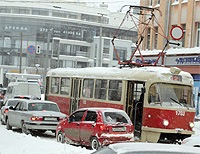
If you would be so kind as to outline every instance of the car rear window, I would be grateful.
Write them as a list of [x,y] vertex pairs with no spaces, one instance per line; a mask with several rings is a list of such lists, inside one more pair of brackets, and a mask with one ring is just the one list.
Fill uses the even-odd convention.
[[126,113],[122,111],[117,111],[119,112],[113,111],[106,111],[102,114],[104,115],[104,123],[108,124],[123,123],[131,123],[130,119]]
[[40,103],[29,103],[28,106],[28,110],[31,111],[51,111],[60,112],[58,106],[56,104],[48,103],[44,103],[38,102]]

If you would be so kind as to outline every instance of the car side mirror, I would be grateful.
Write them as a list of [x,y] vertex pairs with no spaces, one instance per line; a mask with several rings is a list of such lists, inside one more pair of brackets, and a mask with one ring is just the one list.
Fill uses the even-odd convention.
[[14,108],[15,107],[11,106],[10,105],[9,110],[14,110]]
[[69,117],[67,120],[70,125],[71,121]]

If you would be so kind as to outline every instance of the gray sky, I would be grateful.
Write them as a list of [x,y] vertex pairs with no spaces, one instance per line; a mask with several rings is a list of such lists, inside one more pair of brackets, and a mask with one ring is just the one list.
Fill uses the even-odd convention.
[[113,12],[118,12],[116,11],[120,10],[121,7],[125,5],[140,5],[140,0],[78,0],[76,1],[83,2],[87,2],[89,6],[92,6],[99,7],[99,5],[103,2],[108,5],[108,9]]

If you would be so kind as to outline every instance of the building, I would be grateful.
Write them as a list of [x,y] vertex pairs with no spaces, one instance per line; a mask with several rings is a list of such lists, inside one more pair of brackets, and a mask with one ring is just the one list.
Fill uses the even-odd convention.
[[[104,44],[107,46],[104,38],[111,40],[119,26],[120,22],[125,15],[122,13],[113,13],[106,9],[106,5],[102,4],[99,8],[89,7],[82,3],[74,3],[62,0],[37,0],[31,1],[21,0],[23,1],[16,0],[12,1],[6,0],[8,1],[1,1],[0,6],[0,76],[0,83],[4,82],[5,74],[7,72],[19,72],[33,74],[37,72],[41,74],[50,68],[63,67],[113,66],[117,66],[117,61],[107,58],[114,58],[107,55],[113,55],[113,51],[109,45],[109,50],[104,52]],[[117,42],[119,51],[122,45],[127,41],[129,46],[127,46],[124,52],[128,55],[131,50],[131,45],[130,41],[134,42],[137,38],[137,30],[132,30],[128,33],[125,32],[130,28],[131,19],[126,19],[125,23],[120,29],[121,34]]]
[[[181,68],[183,70],[191,73],[194,79],[194,90],[195,104],[199,103],[199,98],[198,94],[200,93],[200,15],[199,17],[200,11],[200,0],[140,0],[140,5],[158,9],[162,12],[162,16],[159,15],[159,13],[155,11],[155,17],[159,20],[159,25],[155,20],[150,23],[144,34],[144,39],[140,49],[141,49],[145,60],[149,62],[154,62],[163,49],[167,41],[161,34],[164,32],[169,42],[172,41],[183,45],[177,49],[178,46],[172,46],[170,43],[165,50],[158,63],[158,65],[163,65],[167,67],[174,66]],[[174,26],[180,26],[182,29],[182,38],[179,40],[174,40],[171,31]],[[140,16],[140,20],[144,21],[149,17],[145,15],[142,19]],[[141,57],[137,56],[137,62],[141,62]],[[147,9],[146,14],[150,13]],[[143,28],[141,24],[140,28]]]

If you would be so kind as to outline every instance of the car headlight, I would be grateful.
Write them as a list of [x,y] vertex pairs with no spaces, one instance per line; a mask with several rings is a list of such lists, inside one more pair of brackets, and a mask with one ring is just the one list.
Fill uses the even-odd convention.
[[194,127],[194,123],[192,122],[189,123],[190,128],[193,128]]
[[169,125],[169,121],[167,120],[163,120],[163,124],[164,126],[168,126]]

